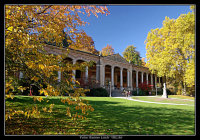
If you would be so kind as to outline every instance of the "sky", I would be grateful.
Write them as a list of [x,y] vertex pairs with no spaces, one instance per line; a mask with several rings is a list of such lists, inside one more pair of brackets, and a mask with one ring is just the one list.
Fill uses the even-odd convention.
[[146,57],[145,41],[148,33],[151,29],[160,28],[162,27],[162,23],[167,15],[171,20],[172,18],[176,19],[182,14],[187,14],[190,10],[190,5],[107,5],[108,9],[110,12],[110,14],[106,16],[107,15],[98,14],[98,18],[93,15],[89,16],[91,17],[83,16],[80,18],[84,21],[89,22],[89,24],[81,28],[90,36],[93,38],[95,44],[95,48],[100,51],[108,44],[114,48],[114,53],[118,53],[122,56],[123,51],[125,50],[127,46],[131,45],[135,46],[137,51],[139,52],[141,57]]

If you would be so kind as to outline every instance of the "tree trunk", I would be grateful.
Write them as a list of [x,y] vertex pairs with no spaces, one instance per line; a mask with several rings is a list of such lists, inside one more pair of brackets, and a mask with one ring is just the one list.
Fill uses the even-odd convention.
[[186,95],[186,86],[184,82],[182,80],[181,82],[182,94],[182,95]]

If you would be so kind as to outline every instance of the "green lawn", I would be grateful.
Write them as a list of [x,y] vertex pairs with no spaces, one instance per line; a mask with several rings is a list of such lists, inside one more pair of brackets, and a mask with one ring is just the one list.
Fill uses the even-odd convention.
[[167,97],[169,98],[163,98],[160,96],[135,96],[134,98],[134,96],[131,98],[144,101],[156,102],[161,103],[170,103],[179,104],[183,104],[194,105],[194,99],[192,99],[192,98],[188,100],[188,98],[184,98],[184,97],[170,95],[170,96]]
[[[181,106],[169,105],[153,104],[137,102],[123,99],[106,97],[83,97],[94,107],[95,111],[90,113],[87,120],[78,121],[78,125],[74,125],[71,119],[67,118],[66,113],[66,106],[60,101],[59,97],[52,97],[48,103],[44,102],[37,102],[39,108],[55,103],[52,114],[41,111],[39,118],[33,118],[25,119],[22,115],[13,117],[15,118],[5,122],[5,134],[9,135],[12,134],[20,135],[24,134],[29,135],[37,134],[44,135],[58,134],[67,135],[195,135],[195,110],[194,106]],[[30,107],[34,102],[32,97],[24,96],[17,96],[12,100],[10,99],[6,101],[6,111],[9,108],[21,109],[26,107]]]

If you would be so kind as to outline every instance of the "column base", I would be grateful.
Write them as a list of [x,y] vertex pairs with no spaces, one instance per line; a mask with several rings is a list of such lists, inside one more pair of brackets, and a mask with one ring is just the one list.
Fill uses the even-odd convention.
[[136,88],[137,94],[138,96],[139,94],[139,88]]

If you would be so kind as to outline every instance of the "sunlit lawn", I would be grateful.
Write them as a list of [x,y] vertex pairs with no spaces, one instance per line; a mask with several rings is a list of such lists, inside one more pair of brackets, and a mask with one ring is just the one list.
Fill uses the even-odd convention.
[[144,101],[156,102],[161,103],[170,103],[179,104],[183,104],[194,105],[194,97],[185,98],[187,97],[187,95],[184,99],[184,96],[169,95],[168,98],[163,98],[160,96],[134,96],[131,98]]
[[[74,125],[71,119],[67,118],[66,113],[66,105],[60,102],[60,97],[51,97],[50,102],[37,102],[40,109],[45,106],[48,106],[53,103],[55,104],[54,108],[52,113],[48,113],[41,110],[39,118],[31,118],[27,119],[22,116],[15,116],[14,120],[9,120],[5,122],[5,134],[10,135],[10,134],[21,135],[25,134],[28,135],[53,135],[51,134],[57,135],[61,134],[62,135],[195,135],[195,117],[194,106],[182,106],[153,104],[137,102],[127,100],[123,99],[106,97],[85,97],[94,108],[96,110],[90,114],[87,120],[83,120],[78,122],[78,124]],[[31,106],[34,102],[32,97],[26,96],[17,96],[12,100],[10,99],[6,101],[6,109],[11,108],[16,108],[20,109]]]

